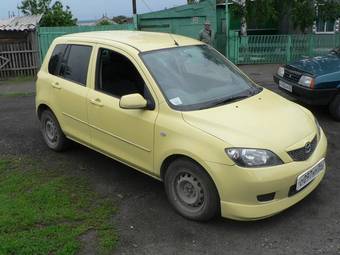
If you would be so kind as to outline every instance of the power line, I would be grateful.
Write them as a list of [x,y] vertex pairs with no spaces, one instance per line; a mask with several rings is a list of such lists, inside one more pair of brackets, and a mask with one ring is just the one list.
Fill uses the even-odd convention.
[[147,4],[146,0],[142,0],[142,1],[149,11],[152,12],[152,10],[148,4]]

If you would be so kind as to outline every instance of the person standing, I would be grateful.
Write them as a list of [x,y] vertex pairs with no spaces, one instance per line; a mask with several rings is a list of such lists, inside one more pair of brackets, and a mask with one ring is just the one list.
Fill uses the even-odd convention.
[[201,31],[199,35],[199,40],[207,44],[212,45],[213,43],[213,32],[211,28],[211,23],[207,20],[204,25],[204,27]]

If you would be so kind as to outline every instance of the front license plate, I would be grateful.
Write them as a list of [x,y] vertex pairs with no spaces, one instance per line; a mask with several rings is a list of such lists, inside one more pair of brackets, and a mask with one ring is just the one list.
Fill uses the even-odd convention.
[[279,87],[280,87],[292,93],[293,90],[292,85],[290,85],[280,80],[279,83]]
[[320,162],[310,169],[299,175],[297,179],[296,190],[298,191],[300,190],[307,185],[312,181],[324,170],[326,165],[325,160],[326,159],[322,159]]

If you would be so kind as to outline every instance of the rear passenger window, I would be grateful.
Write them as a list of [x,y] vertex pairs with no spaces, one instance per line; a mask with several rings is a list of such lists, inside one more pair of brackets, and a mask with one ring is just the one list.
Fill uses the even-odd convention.
[[70,45],[68,48],[66,55],[67,55],[61,65],[60,70],[59,76],[60,76],[68,80],[76,82],[83,85],[86,85],[89,63],[92,50],[91,46],[74,45]]
[[59,75],[60,64],[64,56],[65,52],[67,46],[64,44],[59,44],[58,46],[57,44],[52,54],[49,62],[48,69],[49,73],[53,75]]

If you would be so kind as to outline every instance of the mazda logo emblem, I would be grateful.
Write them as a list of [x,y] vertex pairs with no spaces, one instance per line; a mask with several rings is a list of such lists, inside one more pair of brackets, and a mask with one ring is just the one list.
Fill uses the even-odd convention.
[[306,155],[307,154],[309,154],[312,150],[312,145],[309,141],[308,144],[307,142],[304,148],[305,150]]

